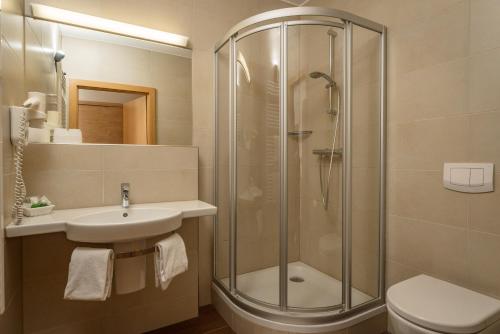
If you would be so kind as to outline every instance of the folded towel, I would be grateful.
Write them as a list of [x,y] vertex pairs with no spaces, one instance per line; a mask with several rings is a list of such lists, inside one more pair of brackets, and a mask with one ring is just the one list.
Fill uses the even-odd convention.
[[162,290],[166,290],[174,277],[188,270],[188,262],[185,245],[182,238],[175,232],[173,235],[155,244],[155,267],[156,287],[161,286]]
[[111,295],[111,289],[113,273],[113,268],[114,254],[112,249],[103,249],[80,247],[76,247],[73,252],[69,266],[68,280],[63,298],[71,300],[104,301]]

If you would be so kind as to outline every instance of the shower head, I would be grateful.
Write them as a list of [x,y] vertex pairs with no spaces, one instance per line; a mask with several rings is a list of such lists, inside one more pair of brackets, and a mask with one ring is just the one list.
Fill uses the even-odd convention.
[[312,78],[315,79],[320,78],[324,78],[328,83],[326,86],[326,88],[334,87],[336,84],[330,76],[322,72],[312,72],[308,75]]

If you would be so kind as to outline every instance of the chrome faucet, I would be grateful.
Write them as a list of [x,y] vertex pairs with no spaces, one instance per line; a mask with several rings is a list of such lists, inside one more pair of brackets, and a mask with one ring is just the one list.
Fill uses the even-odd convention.
[[122,208],[128,208],[129,206],[129,190],[130,184],[128,183],[122,183],[121,186]]

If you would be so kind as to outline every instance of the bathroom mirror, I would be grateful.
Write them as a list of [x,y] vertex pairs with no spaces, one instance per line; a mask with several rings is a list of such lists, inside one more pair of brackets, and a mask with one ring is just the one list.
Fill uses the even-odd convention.
[[[36,19],[27,17],[25,23],[27,90],[47,93],[49,97],[47,105],[48,117],[47,126],[51,128],[80,129],[83,143],[118,144],[137,144],[190,145],[192,124],[191,105],[191,50],[159,43]],[[54,140],[65,130],[57,130],[52,137],[52,142],[62,142]]]

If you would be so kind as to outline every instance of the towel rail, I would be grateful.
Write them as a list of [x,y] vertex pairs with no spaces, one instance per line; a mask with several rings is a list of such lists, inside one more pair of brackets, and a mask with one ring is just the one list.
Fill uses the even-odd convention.
[[155,252],[155,247],[151,247],[145,249],[132,251],[128,252],[116,253],[115,255],[115,259],[119,259],[128,258],[146,255]]
[[[155,252],[155,246],[153,246],[153,247],[126,252],[115,253],[115,259],[119,259],[135,257],[150,254]],[[167,234],[167,236],[170,236],[175,233],[172,231]]]

